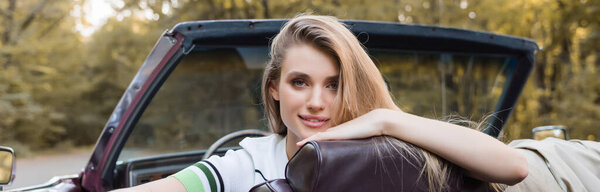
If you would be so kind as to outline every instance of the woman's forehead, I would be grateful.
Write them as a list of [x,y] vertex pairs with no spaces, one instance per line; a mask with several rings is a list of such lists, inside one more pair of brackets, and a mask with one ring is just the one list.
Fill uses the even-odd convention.
[[336,62],[333,57],[311,46],[307,45],[299,45],[291,47],[287,50],[287,54],[282,63],[282,75],[299,75],[318,76],[329,77],[336,76],[340,73]]

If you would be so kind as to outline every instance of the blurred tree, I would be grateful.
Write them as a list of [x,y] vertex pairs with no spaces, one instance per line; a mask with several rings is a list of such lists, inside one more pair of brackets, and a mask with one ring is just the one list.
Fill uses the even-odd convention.
[[35,149],[41,149],[49,147],[61,142],[65,135],[64,119],[70,110],[64,107],[70,100],[75,99],[79,87],[86,86],[84,78],[77,72],[84,68],[82,64],[81,36],[73,31],[74,22],[69,13],[74,3],[67,1],[17,1],[11,0],[0,6],[3,13],[0,18],[0,32],[2,39],[0,46],[0,113],[3,118],[0,119],[0,144],[5,145],[9,143],[15,146],[23,146],[22,152],[26,152],[28,147]]

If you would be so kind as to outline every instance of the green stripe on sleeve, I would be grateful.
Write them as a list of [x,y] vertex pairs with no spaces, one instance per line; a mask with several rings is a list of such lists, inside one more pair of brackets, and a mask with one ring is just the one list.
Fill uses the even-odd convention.
[[217,192],[216,182],[215,181],[214,176],[210,170],[204,164],[200,163],[196,163],[195,166],[201,169],[204,173],[209,182],[210,187],[211,191],[212,192]]
[[180,181],[184,186],[185,187],[187,192],[204,192],[204,187],[199,177],[194,171],[188,169],[184,169],[172,175],[170,175]]

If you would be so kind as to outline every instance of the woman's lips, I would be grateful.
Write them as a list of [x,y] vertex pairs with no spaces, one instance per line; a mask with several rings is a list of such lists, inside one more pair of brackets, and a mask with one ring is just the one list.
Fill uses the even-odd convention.
[[323,116],[311,115],[299,115],[299,117],[301,120],[301,121],[305,126],[313,128],[317,128],[321,127],[327,123],[329,119],[329,118]]

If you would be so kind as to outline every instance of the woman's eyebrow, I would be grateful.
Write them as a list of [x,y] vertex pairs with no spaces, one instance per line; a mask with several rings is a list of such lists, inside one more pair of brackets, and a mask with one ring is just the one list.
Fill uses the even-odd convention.
[[332,75],[334,76],[330,76],[325,79],[328,81],[337,81],[339,79],[339,75]]
[[[306,79],[310,79],[310,76],[307,74],[302,72],[296,71],[292,71],[286,74],[288,75],[286,76],[291,77],[302,78]],[[339,79],[339,75],[334,75],[324,78],[328,81],[334,81]]]
[[296,71],[292,71],[290,72],[289,72],[287,76],[292,77],[305,78],[309,78],[308,74],[301,72]]

